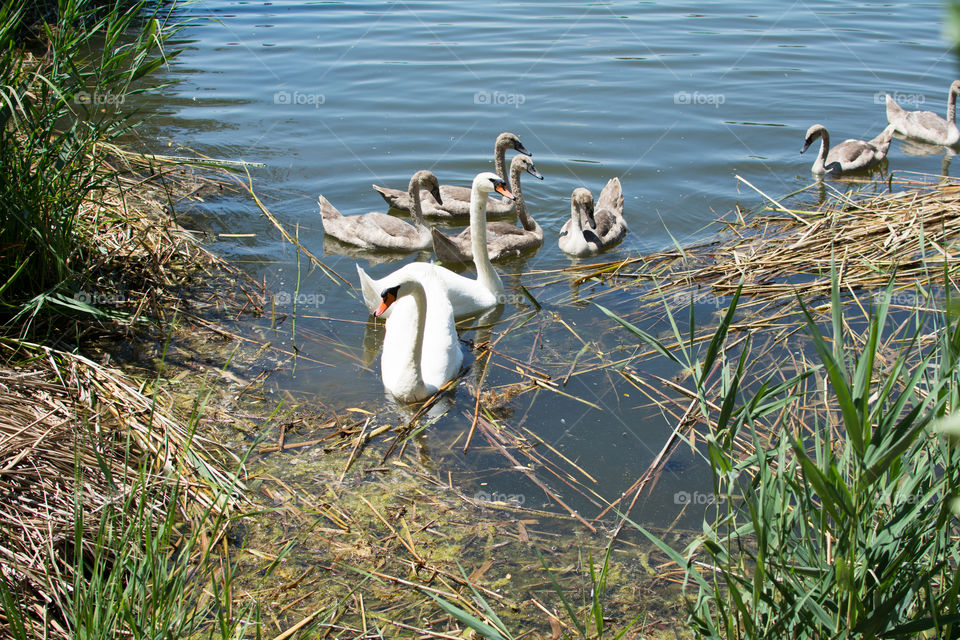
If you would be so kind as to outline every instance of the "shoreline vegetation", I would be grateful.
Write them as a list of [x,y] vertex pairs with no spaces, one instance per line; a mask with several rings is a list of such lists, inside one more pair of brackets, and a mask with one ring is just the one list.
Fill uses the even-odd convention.
[[[0,11],[0,165],[0,455],[3,471],[0,480],[0,635],[15,638],[119,637],[147,624],[174,637],[194,633],[210,607],[202,596],[231,515],[245,502],[233,455],[197,433],[203,396],[184,412],[165,399],[161,365],[165,342],[184,332],[214,333],[196,321],[198,310],[217,308],[203,282],[208,280],[231,289],[258,289],[234,269],[202,248],[170,215],[182,202],[222,188],[221,182],[188,167],[126,152],[114,142],[135,127],[134,115],[121,108],[129,94],[147,89],[147,75],[175,54],[162,48],[174,29],[160,5],[79,0],[47,3],[5,3]],[[111,361],[111,352],[133,344],[154,346],[141,352],[142,377]]]
[[[602,507],[593,519],[571,510],[544,484],[559,513],[533,509],[496,494],[474,493],[417,463],[415,434],[431,422],[425,411],[400,426],[361,409],[275,406],[249,392],[263,376],[241,381],[230,371],[232,361],[254,362],[272,348],[233,335],[219,320],[270,314],[266,288],[209,252],[175,220],[186,205],[244,182],[225,171],[133,154],[114,143],[136,126],[123,98],[150,89],[150,74],[177,54],[165,48],[176,29],[166,4],[63,0],[29,14],[11,4],[0,9],[0,62],[5,80],[0,97],[0,315],[0,634],[11,638],[134,637],[465,637],[637,637],[957,637],[960,620],[960,557],[955,502],[960,484],[957,446],[938,426],[960,404],[960,326],[955,320],[956,241],[960,233],[960,184],[937,176],[864,183],[856,194],[827,183],[815,207],[770,200],[763,212],[734,212],[708,244],[529,275],[530,304],[497,331],[530,332],[531,354],[544,323],[561,323],[583,347],[573,360],[519,365],[493,343],[477,344],[478,388],[491,365],[517,370],[514,384],[482,390],[464,411],[474,426],[457,448],[481,441],[538,484],[542,475]],[[591,491],[588,475],[515,420],[510,403],[528,394],[561,393],[570,377],[597,370],[628,385],[677,425],[648,470],[612,504]],[[630,518],[681,445],[699,453],[713,471],[714,490],[702,532],[645,529]],[[596,303],[622,345],[610,349],[585,341],[556,314],[542,313],[537,299],[559,305]],[[671,381],[649,374],[643,364],[655,359],[673,361],[683,372]],[[231,422],[241,445],[216,443],[216,422]],[[297,456],[298,473],[280,479],[272,471],[283,456]],[[208,360],[200,372],[170,357],[178,349]],[[606,309],[617,292],[629,292],[635,306]],[[652,336],[641,328],[666,319],[668,334]],[[249,193],[286,239],[296,243],[254,194]]]

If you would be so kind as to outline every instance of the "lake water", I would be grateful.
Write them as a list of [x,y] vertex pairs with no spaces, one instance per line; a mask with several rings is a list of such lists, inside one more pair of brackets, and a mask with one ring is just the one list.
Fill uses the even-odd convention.
[[[356,285],[358,262],[377,278],[398,266],[338,253],[325,243],[315,198],[321,193],[346,214],[386,209],[370,183],[403,187],[416,169],[430,168],[446,183],[468,184],[477,171],[492,169],[493,138],[505,129],[519,134],[546,180],[524,179],[526,205],[545,230],[545,245],[536,255],[500,265],[511,301],[492,333],[493,340],[530,314],[528,325],[511,329],[497,350],[561,379],[586,340],[606,353],[632,341],[588,305],[568,304],[575,291],[565,278],[545,287],[540,273],[574,263],[556,247],[559,228],[568,217],[570,192],[580,185],[596,192],[613,175],[622,179],[630,235],[602,260],[647,253],[704,238],[706,224],[738,205],[756,209],[761,197],[734,179],[738,174],[774,197],[808,186],[816,148],[799,155],[806,127],[820,121],[836,139],[874,137],[886,124],[882,94],[895,91],[904,106],[944,112],[947,87],[960,71],[941,33],[943,4],[810,1],[760,7],[755,2],[459,3],[270,2],[206,0],[179,9],[192,24],[179,35],[185,50],[160,77],[173,84],[142,99],[145,140],[161,140],[162,152],[264,163],[251,171],[257,190],[275,216],[325,263]],[[555,448],[596,480],[578,479],[605,499],[614,499],[648,467],[674,425],[619,376],[598,371],[576,376],[561,391],[594,403],[599,409],[548,390],[525,393],[507,403],[504,422]],[[342,410],[353,406],[397,420],[381,388],[378,364],[363,343],[375,344],[376,333],[365,326],[367,314],[353,292],[301,262],[299,280],[300,303],[294,337],[289,320],[269,339],[304,356],[295,368],[269,378],[273,393]],[[295,253],[247,198],[229,196],[212,201],[184,224],[213,234],[212,248],[279,293],[296,293],[298,270]],[[480,439],[468,454],[460,452],[474,404],[472,373],[457,391],[454,407],[422,436],[435,467],[449,472],[467,491],[521,497],[526,506],[559,508]],[[709,473],[693,452],[680,450],[637,518],[670,523],[679,509],[677,494],[710,494]],[[944,161],[943,154],[919,155],[895,139],[886,171],[938,173]],[[496,390],[520,380],[509,358],[497,356],[483,387]],[[598,506],[547,477],[548,484],[583,514],[595,515]],[[545,305],[538,315],[522,294],[522,283]],[[628,295],[604,302],[624,312],[636,304]],[[247,332],[270,323],[262,321],[238,325]],[[467,330],[464,338],[485,338]]]

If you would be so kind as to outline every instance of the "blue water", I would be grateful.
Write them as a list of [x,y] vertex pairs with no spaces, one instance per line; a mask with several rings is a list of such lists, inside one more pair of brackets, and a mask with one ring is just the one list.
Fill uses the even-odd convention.
[[[941,3],[800,2],[761,7],[752,2],[460,3],[247,2],[208,0],[180,8],[190,26],[179,35],[185,50],[160,76],[172,85],[143,99],[145,140],[160,140],[162,152],[265,163],[251,170],[257,190],[273,213],[330,267],[355,284],[357,260],[376,277],[398,266],[325,250],[315,199],[320,192],[346,214],[386,209],[370,183],[404,187],[412,172],[429,167],[445,182],[467,184],[478,171],[492,169],[493,138],[506,129],[520,136],[546,180],[524,180],[526,205],[546,231],[545,245],[536,255],[500,266],[513,299],[493,335],[503,331],[517,311],[529,310],[518,287],[536,282],[535,273],[572,264],[555,244],[575,186],[598,190],[613,175],[622,179],[630,235],[607,259],[651,252],[704,238],[708,223],[737,206],[756,208],[763,200],[734,177],[740,175],[768,194],[777,197],[807,186],[816,149],[798,154],[808,125],[825,124],[835,139],[874,137],[886,124],[881,94],[895,91],[905,106],[945,112],[946,90],[960,70],[941,33]],[[574,378],[565,390],[602,406],[600,411],[547,391],[524,394],[510,404],[513,427],[525,427],[572,458],[598,481],[592,488],[610,500],[630,485],[659,451],[673,425],[619,377],[600,372]],[[358,407],[389,413],[381,387],[372,353],[363,354],[365,312],[352,292],[301,263],[300,291],[315,295],[298,316],[296,338],[282,331],[270,336],[275,344],[298,347],[305,360],[269,381],[277,395],[322,399],[331,408]],[[184,223],[211,233],[212,247],[279,291],[292,292],[298,275],[295,254],[247,198],[227,197],[213,201]],[[509,464],[494,453],[455,454],[475,397],[462,385],[454,409],[428,431],[438,462],[494,492],[529,495],[528,507],[550,502],[518,476],[496,473]],[[499,349],[562,378],[582,343],[555,323],[537,320],[499,344]],[[676,490],[710,492],[708,477],[693,452],[680,452],[646,506],[648,518],[673,520]],[[569,284],[534,289],[552,312],[607,350],[630,340],[586,306],[569,306]],[[942,171],[943,154],[917,155],[895,139],[885,171],[901,176]],[[515,381],[502,359],[485,383],[491,388]],[[628,311],[636,303],[622,296],[614,305]],[[220,234],[253,233],[253,238],[219,238]],[[566,493],[586,513],[593,507]]]

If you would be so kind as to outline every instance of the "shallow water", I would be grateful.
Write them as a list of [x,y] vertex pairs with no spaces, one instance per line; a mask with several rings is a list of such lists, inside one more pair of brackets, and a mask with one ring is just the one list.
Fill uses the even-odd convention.
[[[836,139],[874,137],[886,124],[881,93],[895,91],[904,106],[944,112],[947,86],[959,71],[941,33],[942,3],[806,2],[762,8],[753,3],[515,3],[466,5],[449,2],[412,3],[254,2],[207,0],[180,9],[193,23],[180,35],[185,51],[164,73],[171,86],[141,98],[140,106],[149,118],[143,137],[167,143],[162,152],[190,155],[192,149],[213,157],[266,164],[250,171],[263,201],[301,242],[354,284],[357,261],[377,278],[396,267],[376,256],[353,257],[324,241],[315,198],[320,192],[346,214],[386,209],[370,183],[403,187],[414,170],[430,168],[445,182],[467,184],[479,170],[492,169],[492,140],[503,129],[519,134],[546,180],[523,182],[527,206],[546,231],[545,246],[535,255],[500,265],[510,297],[493,339],[528,313],[533,319],[498,343],[498,350],[562,378],[581,347],[580,337],[609,352],[631,341],[590,305],[569,305],[574,289],[565,281],[542,288],[539,273],[573,264],[555,245],[574,187],[587,186],[596,193],[611,176],[621,177],[630,235],[607,259],[650,252],[703,238],[705,225],[738,205],[755,209],[762,199],[734,178],[740,176],[774,197],[808,186],[815,149],[799,155],[805,129],[816,121],[825,124]],[[302,357],[295,370],[270,379],[276,397],[317,398],[333,408],[360,407],[376,412],[392,410],[381,389],[375,357],[376,331],[365,326],[366,314],[356,295],[302,262],[298,270],[295,254],[247,198],[219,198],[183,224],[214,234],[213,248],[267,283],[286,302],[300,292],[295,338],[288,321],[270,337],[277,345],[295,342]],[[596,483],[581,479],[605,499],[614,499],[648,467],[673,426],[620,376],[599,371],[572,378],[562,390],[596,404],[600,409],[544,389],[509,401],[507,423],[525,428],[580,466]],[[481,494],[511,496],[529,506],[556,505],[515,472],[499,453],[478,448],[460,454],[474,401],[474,371],[457,391],[454,407],[419,440],[433,462]],[[671,522],[681,502],[710,494],[709,473],[690,449],[678,451],[638,519]],[[923,156],[895,139],[885,171],[937,173],[948,160],[939,152]],[[484,388],[515,382],[514,363],[497,356]],[[557,491],[584,513],[596,513],[596,507],[554,482]],[[630,295],[603,301],[624,312],[637,306]],[[529,287],[545,308],[537,315],[519,285]],[[543,320],[554,313],[571,329]],[[715,305],[703,304],[704,319],[716,312]],[[464,338],[485,338],[469,330]]]

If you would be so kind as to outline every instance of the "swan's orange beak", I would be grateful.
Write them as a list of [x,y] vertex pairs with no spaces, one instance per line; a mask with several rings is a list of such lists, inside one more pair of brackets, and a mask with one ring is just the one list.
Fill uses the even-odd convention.
[[397,300],[397,292],[399,287],[395,287],[390,289],[384,290],[381,296],[382,299],[380,304],[374,312],[374,317],[379,317]]
[[507,188],[505,184],[496,184],[495,188],[496,192],[502,195],[511,199],[515,199],[513,195]]

